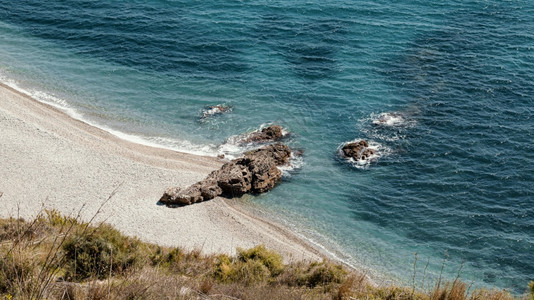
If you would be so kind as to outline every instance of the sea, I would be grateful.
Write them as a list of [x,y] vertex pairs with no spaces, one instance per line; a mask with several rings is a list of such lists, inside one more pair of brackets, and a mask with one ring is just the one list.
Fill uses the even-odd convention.
[[[284,169],[284,181],[269,193],[232,200],[286,227],[336,259],[361,270],[377,282],[394,282],[427,289],[439,278],[453,280],[458,276],[472,286],[507,289],[515,293],[524,293],[528,282],[534,279],[534,1],[518,0],[368,1],[350,0],[224,0],[120,0],[0,1],[0,80],[83,121],[135,142],[202,155],[237,157],[250,146],[237,143],[238,137],[272,124],[282,125],[288,133],[283,142],[304,153]],[[343,159],[338,152],[345,143],[365,139],[376,152],[368,161]],[[203,116],[213,104],[232,107],[228,113]]]

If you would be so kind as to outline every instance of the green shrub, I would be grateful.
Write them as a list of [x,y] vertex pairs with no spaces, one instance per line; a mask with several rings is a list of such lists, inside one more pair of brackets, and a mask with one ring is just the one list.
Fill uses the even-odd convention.
[[231,258],[226,255],[223,254],[216,257],[216,262],[214,272],[214,277],[218,280],[222,282],[226,282],[230,281],[232,274],[232,262]]
[[237,260],[233,262],[226,256],[220,256],[216,265],[214,273],[214,277],[221,282],[230,283],[237,283],[247,285],[247,286],[252,284],[266,281],[271,275],[270,271],[264,264],[257,260],[249,260],[245,262]]
[[237,249],[238,255],[238,259],[243,262],[256,261],[260,263],[266,267],[270,272],[271,276],[276,276],[282,273],[284,269],[283,259],[281,255],[273,251],[267,250],[264,245],[261,245],[245,250],[239,248]]
[[234,265],[232,272],[232,277],[234,282],[238,282],[247,286],[250,285],[261,282],[264,282],[272,276],[271,272],[269,270],[261,261],[255,260],[250,260],[246,262],[240,262]]
[[305,285],[309,287],[313,287],[321,285],[328,285],[334,283],[339,283],[343,282],[347,274],[347,273],[341,265],[337,265],[333,264],[324,261],[320,263],[311,263],[306,271],[297,278],[298,285]]
[[530,298],[531,296],[531,300],[534,300],[534,281],[532,281],[529,283],[529,287],[531,292]]
[[107,225],[103,225],[90,233],[75,233],[64,242],[63,249],[65,256],[65,274],[68,279],[82,280],[91,277],[102,279],[110,274],[119,274],[134,266],[140,260],[139,248],[140,242],[136,239],[126,237],[116,230]]
[[238,254],[235,260],[225,255],[221,255],[216,258],[214,277],[221,282],[232,283],[240,283],[249,285],[260,282],[264,282],[273,277],[276,277],[284,271],[283,258],[275,252],[268,250],[262,245],[247,250],[237,249]]
[[74,218],[63,216],[59,211],[55,210],[44,210],[45,214],[38,217],[39,221],[46,222],[51,226],[61,226],[73,224],[78,224],[78,220]]
[[154,254],[150,257],[153,266],[157,266],[163,268],[168,268],[175,264],[179,263],[181,261],[183,254],[182,250],[179,248],[174,248],[170,250],[165,251],[160,247],[158,246]]

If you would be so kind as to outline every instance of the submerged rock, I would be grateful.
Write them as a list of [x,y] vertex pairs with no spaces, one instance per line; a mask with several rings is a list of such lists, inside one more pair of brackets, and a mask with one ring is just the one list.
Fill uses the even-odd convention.
[[405,123],[405,118],[403,114],[399,112],[387,112],[385,113],[381,113],[373,122],[374,125],[391,126],[397,126],[401,125]]
[[161,203],[169,205],[187,205],[206,200],[212,199],[220,195],[224,195],[230,197],[240,196],[246,193],[263,193],[272,189],[282,179],[282,173],[277,167],[288,163],[291,153],[290,148],[283,144],[273,144],[254,150],[247,152],[243,158],[236,159],[226,163],[218,170],[214,171],[208,175],[206,179],[196,183],[185,189],[175,188],[168,188],[160,199]]
[[371,148],[368,148],[369,146],[366,140],[360,140],[359,142],[355,142],[349,143],[342,147],[341,152],[344,157],[348,158],[352,158],[355,160],[365,160],[369,158],[371,156],[375,154],[375,150]]
[[202,119],[208,118],[208,117],[224,113],[229,112],[232,110],[232,106],[220,105],[214,105],[212,106],[206,106],[202,113]]

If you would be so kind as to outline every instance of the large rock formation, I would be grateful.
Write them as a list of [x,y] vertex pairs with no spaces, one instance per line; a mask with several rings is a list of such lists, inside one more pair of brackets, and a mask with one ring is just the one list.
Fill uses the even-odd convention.
[[176,188],[168,188],[160,200],[161,203],[169,205],[187,205],[206,200],[212,199],[220,195],[224,195],[229,197],[240,196],[248,192],[255,193],[262,193],[270,190],[279,182],[282,176],[281,172],[277,167],[288,163],[291,153],[290,148],[283,144],[273,144],[246,153],[244,157],[226,163],[218,170],[214,171],[207,176],[207,178],[184,189]]
[[252,173],[249,168],[250,160],[245,158],[234,160],[223,165],[221,169],[211,174],[217,181],[218,185],[221,189],[223,193],[230,196],[239,195],[246,193],[251,190],[252,186]]
[[285,144],[274,144],[262,148],[250,151],[245,154],[245,159],[250,160],[249,167],[252,173],[252,191],[258,193],[262,193],[272,189],[281,178],[283,173],[276,167],[283,165],[288,164],[291,153],[291,150]]
[[272,125],[262,129],[261,131],[257,131],[250,134],[243,142],[248,143],[254,142],[257,143],[262,143],[274,141],[278,141],[283,138],[283,128],[280,126],[276,125]]
[[341,152],[342,155],[347,158],[352,158],[355,160],[365,160],[369,158],[371,156],[375,154],[375,150],[367,147],[369,147],[369,146],[366,140],[360,140],[359,142],[355,142],[349,143],[342,147]]

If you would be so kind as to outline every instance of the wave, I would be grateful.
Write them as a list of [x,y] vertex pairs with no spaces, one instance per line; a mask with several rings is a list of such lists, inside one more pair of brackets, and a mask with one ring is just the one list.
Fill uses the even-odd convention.
[[295,154],[295,151],[292,151],[289,162],[289,164],[283,166],[279,166],[278,169],[282,171],[282,176],[286,178],[292,177],[292,173],[297,171],[301,169],[304,165],[304,159],[302,155],[303,154]]
[[215,157],[218,154],[216,145],[210,144],[195,144],[189,141],[170,138],[159,136],[146,136],[124,132],[114,129],[85,117],[80,113],[66,100],[46,92],[23,87],[15,80],[0,73],[0,83],[5,85],[37,101],[51,106],[63,112],[73,118],[81,121],[89,125],[105,131],[121,139],[138,144],[158,148],[181,152],[190,154]]
[[207,106],[205,106],[203,110],[202,108],[200,120],[202,122],[209,118],[213,116],[220,115],[222,114],[231,112],[233,109],[233,107],[225,104],[226,103],[224,103],[220,104]]
[[[252,129],[246,132],[246,133],[230,136],[223,144],[219,146],[217,152],[219,156],[223,156],[229,159],[234,159],[241,156],[246,152],[252,150],[256,148],[261,144],[270,144],[268,143],[260,143],[252,141],[251,142],[249,138],[254,134],[260,132],[265,128],[274,124],[271,123],[262,123],[259,128]],[[287,129],[283,128],[282,131],[282,139],[289,137],[290,133]]]
[[385,112],[377,115],[371,116],[373,125],[386,126],[403,126],[409,123],[406,119],[405,115],[399,112]]

